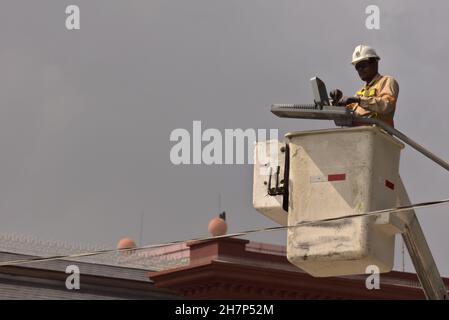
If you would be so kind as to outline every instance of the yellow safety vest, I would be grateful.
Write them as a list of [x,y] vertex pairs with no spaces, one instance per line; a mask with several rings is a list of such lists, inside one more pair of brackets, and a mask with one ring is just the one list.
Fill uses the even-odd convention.
[[357,92],[356,94],[360,97],[372,97],[376,96],[377,84],[376,82],[376,84],[367,90],[365,87],[358,91]]

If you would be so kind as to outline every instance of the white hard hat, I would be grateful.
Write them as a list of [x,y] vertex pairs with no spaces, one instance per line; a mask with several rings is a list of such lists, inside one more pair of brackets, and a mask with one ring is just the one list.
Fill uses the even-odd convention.
[[370,58],[375,58],[379,60],[380,60],[380,58],[372,47],[365,45],[358,45],[355,49],[352,56],[352,62],[350,62],[354,65],[361,61],[366,60]]

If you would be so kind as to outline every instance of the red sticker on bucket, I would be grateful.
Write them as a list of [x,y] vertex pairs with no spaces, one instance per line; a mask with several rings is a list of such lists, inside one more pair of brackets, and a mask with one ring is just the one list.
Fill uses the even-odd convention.
[[394,183],[390,182],[392,181],[386,180],[385,181],[385,185],[386,187],[392,189],[390,190],[394,190]]
[[332,174],[328,175],[328,181],[341,181],[346,179],[346,174]]

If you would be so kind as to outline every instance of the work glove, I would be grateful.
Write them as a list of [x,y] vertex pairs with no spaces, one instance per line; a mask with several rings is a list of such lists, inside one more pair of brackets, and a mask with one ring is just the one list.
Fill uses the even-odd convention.
[[338,101],[337,105],[341,106],[345,106],[354,103],[360,103],[360,99],[359,97],[355,97],[351,96],[351,97],[344,96]]
[[331,97],[333,101],[332,102],[333,105],[337,105],[338,101],[342,98],[343,94],[341,90],[337,89],[335,89],[330,92],[330,97]]

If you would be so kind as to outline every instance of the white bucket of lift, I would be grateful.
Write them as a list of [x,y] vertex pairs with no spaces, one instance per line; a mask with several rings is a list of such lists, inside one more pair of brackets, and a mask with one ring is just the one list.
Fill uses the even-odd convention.
[[[394,138],[375,127],[364,126],[349,128],[290,133],[285,136],[289,140],[290,163],[289,186],[289,206],[288,225],[294,225],[300,222],[331,218],[395,207],[396,203],[396,187],[398,183],[400,152],[404,145]],[[287,240],[287,257],[290,262],[312,275],[318,277],[358,274],[365,274],[367,266],[376,265],[381,273],[391,271],[394,261],[394,234],[385,232],[374,223],[375,216],[366,216],[318,223],[289,229]]]

